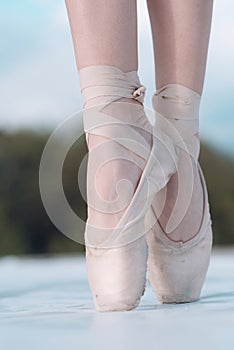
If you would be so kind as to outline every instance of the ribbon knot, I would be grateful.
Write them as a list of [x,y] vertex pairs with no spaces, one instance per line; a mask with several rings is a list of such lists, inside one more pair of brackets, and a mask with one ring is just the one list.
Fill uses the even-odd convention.
[[146,87],[142,85],[140,87],[136,89],[133,93],[134,98],[142,103],[143,103],[145,91],[146,91]]

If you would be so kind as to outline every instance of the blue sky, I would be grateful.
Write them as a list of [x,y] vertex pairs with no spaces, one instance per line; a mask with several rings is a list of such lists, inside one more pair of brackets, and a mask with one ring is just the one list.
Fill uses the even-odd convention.
[[[81,108],[81,100],[79,82],[75,62],[71,37],[64,0],[12,0],[6,1],[0,0],[0,97],[0,127],[8,129],[26,128],[54,128],[62,121]],[[204,89],[201,106],[201,117],[200,128],[201,136],[219,149],[226,151],[234,156],[234,22],[233,18],[234,8],[234,0],[214,1],[214,9]],[[146,106],[151,107],[151,96],[154,90],[154,76],[153,53],[149,23],[145,0],[138,0],[138,7],[141,14],[138,19],[139,31],[139,73],[142,83],[147,86]]]

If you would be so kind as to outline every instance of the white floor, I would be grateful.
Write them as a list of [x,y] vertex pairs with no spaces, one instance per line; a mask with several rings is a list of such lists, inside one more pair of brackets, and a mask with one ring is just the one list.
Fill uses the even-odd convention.
[[8,257],[0,259],[0,349],[5,350],[17,349],[21,350],[74,349],[108,349],[112,350],[137,349],[198,349],[220,349],[225,350],[234,349],[234,250],[222,251],[214,250],[206,281],[204,286],[201,300],[195,303],[176,305],[160,305],[157,301],[149,286],[138,308],[128,312],[99,313],[94,311],[86,276],[84,259],[70,256],[53,258],[20,258]]

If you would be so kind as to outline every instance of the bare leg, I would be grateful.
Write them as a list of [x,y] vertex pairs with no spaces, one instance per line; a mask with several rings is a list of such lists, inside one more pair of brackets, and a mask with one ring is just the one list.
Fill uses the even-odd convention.
[[155,70],[157,79],[156,82],[158,88],[166,84],[175,82],[187,86],[196,91],[201,95],[202,94],[206,65],[212,14],[213,0],[166,0],[147,0],[152,30],[155,58],[156,69]]
[[131,0],[127,1],[123,0],[101,0],[97,1],[89,0],[66,0],[67,7],[74,45],[76,60],[78,69],[94,64],[96,65],[101,64],[114,65],[120,68],[125,72],[133,70],[137,70],[138,66],[137,49],[137,30],[136,7],[136,0]]
[[[104,0],[97,1],[87,0],[66,0],[66,3],[72,35],[76,60],[78,70],[86,66],[103,64],[116,66],[126,72],[138,69],[137,26],[137,15],[136,0],[125,1],[123,0],[118,1],[112,0],[108,1]],[[133,99],[127,102],[140,103]],[[123,101],[128,99],[122,98]]]
[[[212,14],[213,0],[147,0],[152,30],[155,60],[156,84],[158,88],[171,83],[175,83],[184,85],[197,92],[201,95],[202,94],[206,65]],[[181,223],[170,236],[173,240],[187,240],[193,237],[199,229],[202,215],[203,203],[202,189],[198,172],[194,164],[194,190],[191,202],[186,215]],[[166,204],[160,219],[161,224],[165,228],[170,214],[175,202],[177,191],[177,175],[173,175],[167,187],[167,197]],[[153,205],[157,205],[156,201]]]

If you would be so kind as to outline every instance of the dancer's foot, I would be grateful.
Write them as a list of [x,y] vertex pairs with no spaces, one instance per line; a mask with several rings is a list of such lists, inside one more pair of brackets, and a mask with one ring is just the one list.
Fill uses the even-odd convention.
[[168,84],[157,91],[153,97],[153,105],[156,112],[156,123],[166,131],[170,130],[164,139],[170,138],[176,153],[175,160],[177,167],[177,171],[171,178],[166,187],[157,194],[150,211],[146,214],[146,226],[149,231],[147,236],[148,250],[148,274],[150,283],[161,303],[181,303],[195,301],[199,299],[209,264],[212,245],[212,232],[207,190],[204,177],[198,161],[199,149],[198,126],[200,95],[188,88],[179,84]]
[[[140,216],[140,211],[130,207],[131,201],[136,191],[151,148],[151,134],[150,125],[144,113],[144,108],[140,102],[144,99],[136,71],[126,73],[113,66],[99,66],[87,66],[79,71],[82,91],[84,99],[84,124],[89,152],[87,179],[88,218],[85,235],[87,269],[89,282],[97,311],[112,311],[129,310],[137,306],[144,291],[146,278],[147,250],[146,239],[144,235],[144,217]],[[135,219],[139,220],[136,227]],[[149,131],[142,131],[139,127]]]

